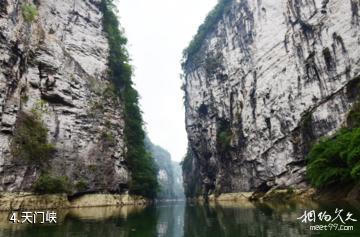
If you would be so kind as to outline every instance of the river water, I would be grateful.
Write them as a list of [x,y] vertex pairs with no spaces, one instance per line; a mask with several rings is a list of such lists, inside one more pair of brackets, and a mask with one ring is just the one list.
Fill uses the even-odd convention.
[[[268,237],[325,236],[347,236],[360,237],[360,205],[344,203],[322,204],[309,202],[303,203],[290,203],[286,204],[274,203],[253,204],[249,203],[228,203],[203,205],[180,202],[172,203],[160,203],[146,207],[135,207],[131,206],[121,207],[83,208],[57,211],[57,224],[14,224],[9,221],[9,212],[0,212],[0,237],[223,237],[244,237],[251,236]],[[336,218],[335,209],[342,210],[340,217],[345,221],[348,211],[352,214],[351,219],[359,221],[347,221],[344,225],[339,218],[333,221],[320,221],[318,214],[326,212],[327,217]],[[315,221],[304,223],[300,218],[305,211],[309,212],[313,210],[316,214]],[[328,226],[332,224],[334,228],[320,231],[310,230],[310,226],[323,224]],[[351,226],[353,230],[339,230],[340,226]],[[335,224],[339,225],[335,231]]]

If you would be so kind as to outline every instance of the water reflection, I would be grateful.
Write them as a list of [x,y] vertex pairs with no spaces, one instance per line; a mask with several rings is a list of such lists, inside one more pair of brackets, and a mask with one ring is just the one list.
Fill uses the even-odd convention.
[[183,237],[184,235],[183,229],[184,227],[184,218],[185,204],[183,203],[169,203],[164,205],[165,204],[161,205],[157,208],[158,215],[157,232],[157,236],[160,237]]
[[259,236],[263,237],[300,236],[360,236],[360,225],[356,223],[351,223],[354,227],[355,231],[341,232],[328,231],[316,232],[309,230],[309,224],[302,223],[297,218],[301,216],[305,210],[328,210],[333,213],[336,207],[352,212],[360,222],[359,204],[348,205],[343,203],[321,204],[308,202],[304,203],[271,203],[255,204],[247,202],[241,203],[234,203],[230,202],[221,204],[211,203],[207,205],[189,204],[181,203],[165,203],[147,207],[132,206],[122,207],[83,208],[66,210],[58,212],[58,225],[49,225],[9,224],[8,219],[8,213],[0,213],[0,237],[75,237],[177,237],[236,237]]
[[[309,236],[310,233],[307,231],[306,226],[300,223],[297,219],[300,215],[299,208],[295,211],[291,208],[280,212],[267,205],[241,206],[228,204],[230,205],[198,206],[195,205],[186,207],[185,224],[185,232],[189,234],[188,236],[230,236],[274,236],[278,237],[283,236]],[[198,225],[192,225],[195,221]]]

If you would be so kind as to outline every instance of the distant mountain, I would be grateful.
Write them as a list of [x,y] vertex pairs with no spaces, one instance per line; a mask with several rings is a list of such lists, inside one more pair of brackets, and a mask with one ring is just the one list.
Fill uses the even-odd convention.
[[154,159],[156,164],[158,168],[157,177],[158,181],[161,190],[158,194],[158,199],[172,199],[183,198],[184,196],[182,181],[182,172],[180,164],[171,160],[171,154],[163,148],[159,146],[152,143],[148,137],[145,140],[145,144],[146,148],[151,154]]

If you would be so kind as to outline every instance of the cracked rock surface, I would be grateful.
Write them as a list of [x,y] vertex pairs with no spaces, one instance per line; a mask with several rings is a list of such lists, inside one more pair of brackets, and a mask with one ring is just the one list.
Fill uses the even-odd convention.
[[360,33],[359,13],[360,1],[356,0],[341,1],[329,0],[260,0],[256,1],[246,0],[238,1],[234,0],[207,35],[195,56],[185,61],[183,66],[186,116],[186,128],[188,133],[190,166],[184,170],[185,189],[193,195],[252,191],[274,187],[306,187],[304,158],[309,150],[311,143],[320,137],[332,134],[344,124],[347,113],[354,102],[359,87],[354,86],[354,79],[360,73]]
[[37,8],[38,16],[34,22],[25,22],[22,13],[22,1],[14,0],[0,0],[0,191],[28,191],[40,175],[40,168],[30,162],[13,156],[10,149],[11,140],[16,129],[16,122],[21,112],[29,113],[34,108],[40,109],[41,119],[48,131],[48,139],[56,148],[55,154],[51,157],[47,172],[54,176],[65,176],[69,178],[76,189],[76,184],[80,182],[88,192],[94,191],[123,192],[127,189],[130,174],[124,158],[124,140],[123,133],[124,123],[122,115],[122,102],[115,98],[110,97],[105,93],[110,84],[106,79],[107,75],[108,43],[102,28],[102,15],[99,9],[100,0],[33,1]]

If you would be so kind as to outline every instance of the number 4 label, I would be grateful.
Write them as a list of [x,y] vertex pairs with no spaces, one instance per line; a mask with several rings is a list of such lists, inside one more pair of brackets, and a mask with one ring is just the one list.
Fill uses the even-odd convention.
[[14,223],[17,223],[17,213],[15,212],[14,211],[11,215],[10,219],[8,220]]

